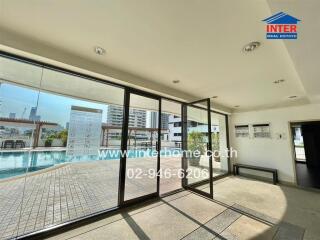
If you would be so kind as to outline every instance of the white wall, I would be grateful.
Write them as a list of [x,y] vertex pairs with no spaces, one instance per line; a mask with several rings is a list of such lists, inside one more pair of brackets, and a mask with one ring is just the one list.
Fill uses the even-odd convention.
[[[273,168],[278,169],[279,179],[286,182],[295,183],[295,176],[292,151],[290,128],[289,127],[289,122],[294,121],[320,120],[320,104],[310,104],[301,106],[248,112],[240,113],[233,113],[229,119],[230,137],[230,146],[238,150],[238,159],[232,159],[233,162]],[[238,138],[235,138],[235,125],[242,124],[254,124],[257,123],[271,123],[271,139]],[[285,136],[281,139],[278,138],[279,133]]]

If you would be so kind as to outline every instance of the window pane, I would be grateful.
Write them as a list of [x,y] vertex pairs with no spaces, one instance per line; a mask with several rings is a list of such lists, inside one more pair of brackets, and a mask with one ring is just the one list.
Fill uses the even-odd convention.
[[179,178],[179,172],[181,168],[182,164],[182,149],[181,120],[181,104],[174,102],[170,101],[162,100],[162,131],[161,152],[160,167],[161,171],[160,186],[160,194],[166,193],[177,189],[181,188],[181,178]]
[[[40,230],[100,211],[117,206],[118,202],[118,188],[121,134],[124,90],[116,87],[50,70],[38,68],[31,65],[0,58],[1,62],[0,75],[3,80],[0,86],[1,107],[0,142],[1,146],[0,165],[0,201],[1,212],[8,208],[8,212],[0,218],[1,235],[12,237]],[[5,228],[11,229],[10,234]]]
[[0,218],[0,238],[13,238],[26,232],[29,217],[33,216],[32,207],[34,200],[33,186],[28,187],[25,183],[26,174],[31,175],[28,171],[28,167],[32,159],[32,149],[34,141],[35,130],[40,123],[36,113],[42,69],[38,67],[0,57],[0,144],[1,148],[0,155],[0,209],[1,213]]
[[[30,171],[38,173],[27,177],[26,184],[36,186],[36,200],[31,207],[42,214],[36,216],[34,231],[45,228],[117,206],[118,202],[119,158],[121,129],[122,121],[123,89],[45,69],[44,68],[38,107],[36,115],[43,123],[36,131],[35,151],[32,152],[32,160],[29,166]],[[115,105],[120,111],[114,112],[109,110]],[[111,121],[114,117],[117,113],[117,121]]]
[[213,158],[213,176],[216,176],[227,173],[229,168],[228,163],[227,141],[226,122],[226,118],[224,115],[215,113],[211,113],[212,135],[212,151],[213,149],[215,155]]
[[128,151],[127,153],[126,168],[125,191],[125,200],[128,200],[143,196],[157,192],[157,180],[156,176],[157,168],[157,156],[156,147],[158,139],[158,123],[157,119],[159,106],[159,101],[154,99],[149,98],[134,94],[130,94],[129,117],[128,140],[127,146]]
[[209,179],[209,158],[207,154],[208,134],[208,114],[207,110],[198,108],[191,106],[187,106],[187,132],[188,136],[187,140],[188,158],[188,167],[187,171],[190,173],[187,176],[188,184],[197,183]]

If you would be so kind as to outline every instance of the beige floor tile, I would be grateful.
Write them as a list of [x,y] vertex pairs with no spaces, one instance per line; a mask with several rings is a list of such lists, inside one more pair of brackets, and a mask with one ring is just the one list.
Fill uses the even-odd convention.
[[132,218],[135,222],[144,232],[149,238],[154,239],[179,239],[181,238],[198,227],[200,226],[194,222],[181,214],[174,209],[165,204],[157,207],[141,213],[132,216]]
[[110,240],[129,239],[139,239],[136,234],[135,232],[127,222],[127,221],[123,220],[119,220],[110,224],[100,227],[92,231],[89,231],[73,237],[73,238],[70,239],[83,240],[89,240],[87,239],[94,240],[106,239]]
[[242,216],[226,229],[225,231],[232,234],[232,235],[236,236],[237,239],[242,240],[258,239],[261,240],[271,240],[275,233],[276,229],[269,226],[265,224],[245,216]]
[[107,225],[111,223],[119,220],[123,218],[124,217],[120,214],[116,214],[116,215],[111,216],[101,220],[91,223],[75,229],[70,230],[52,237],[46,239],[53,240],[62,240],[77,236],[87,232],[90,231],[94,230]]
[[226,208],[220,205],[210,201],[202,197],[195,194],[191,194],[186,196],[172,201],[166,204],[169,204],[173,206],[201,223],[205,223],[225,210]]

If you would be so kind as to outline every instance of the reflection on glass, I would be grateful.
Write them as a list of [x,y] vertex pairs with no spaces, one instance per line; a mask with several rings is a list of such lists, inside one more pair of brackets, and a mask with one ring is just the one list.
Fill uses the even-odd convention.
[[190,106],[188,106],[187,109],[187,141],[188,157],[187,155],[188,162],[188,166],[187,170],[188,174],[187,176],[188,184],[196,183],[205,180],[209,179],[209,158],[206,153],[208,149],[208,114],[207,110],[205,110]]
[[212,150],[214,151],[213,162],[213,176],[218,176],[227,173],[229,168],[228,161],[227,141],[226,122],[226,118],[224,115],[215,113],[211,113],[211,117],[212,143]]
[[[27,224],[29,217],[30,204],[33,199],[26,189],[25,182],[29,164],[32,160],[32,147],[34,143],[34,137],[37,126],[38,120],[35,113],[37,107],[37,103],[39,91],[37,89],[40,85],[42,69],[38,67],[32,66],[21,62],[17,62],[0,57],[0,148],[0,209],[1,213],[0,218],[0,238],[3,239],[13,238],[24,233],[25,229],[28,229]],[[24,215],[27,209],[28,215]],[[21,83],[25,84],[22,87]]]
[[182,162],[182,131],[181,104],[176,103],[171,101],[162,100],[162,104],[161,127],[162,131],[161,138],[161,152],[160,167],[161,171],[160,186],[160,194],[166,193],[177,189],[181,188],[181,179],[178,175],[182,165],[181,160]]
[[[40,230],[100,211],[117,206],[118,200],[119,165],[122,122],[123,89],[114,87],[49,70],[39,68],[40,74],[38,74],[28,66],[16,67],[12,60],[5,60],[6,68],[1,70],[1,78],[6,80],[0,84],[1,107],[0,124],[0,144],[1,148],[0,163],[0,208],[3,213],[0,217],[0,237],[13,237]],[[37,87],[35,80],[39,77]]]
[[157,192],[157,180],[156,176],[157,170],[157,150],[156,148],[158,140],[158,117],[159,101],[157,100],[141,96],[135,94],[131,94],[130,97],[129,113],[128,144],[127,142],[128,155],[126,163],[125,196],[125,200],[128,200],[143,196]]

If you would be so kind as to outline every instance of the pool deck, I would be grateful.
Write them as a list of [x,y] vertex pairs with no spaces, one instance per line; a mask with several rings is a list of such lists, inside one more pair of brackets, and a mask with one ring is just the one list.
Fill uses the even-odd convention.
[[[24,177],[18,177],[6,179],[0,181],[0,239],[8,239],[59,224],[113,207],[117,206],[118,196],[119,166],[119,160],[110,160],[106,161],[96,161],[92,162],[64,164],[37,172],[28,174]],[[125,199],[129,199],[156,191],[156,185],[154,179],[144,176],[140,179],[128,179],[126,182],[126,192]],[[156,159],[147,159],[141,158],[127,160],[127,166],[133,168],[149,169],[154,167],[156,163]],[[171,178],[167,179],[161,179],[160,190],[164,193],[181,187],[181,181],[176,175]],[[181,158],[167,157],[169,158],[161,158],[161,169],[169,168],[173,172],[181,167]]]

